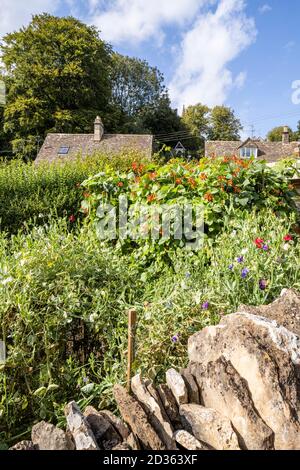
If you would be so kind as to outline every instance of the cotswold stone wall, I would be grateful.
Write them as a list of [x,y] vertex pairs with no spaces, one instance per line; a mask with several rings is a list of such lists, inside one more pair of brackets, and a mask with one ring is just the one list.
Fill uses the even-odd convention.
[[292,290],[285,290],[275,302],[267,306],[257,307],[241,306],[237,313],[224,317],[219,325],[208,327],[191,337],[188,344],[189,366],[183,370],[170,369],[166,373],[166,383],[155,386],[152,382],[137,375],[132,379],[132,394],[119,385],[114,386],[114,394],[122,420],[107,411],[99,411],[89,406],[82,413],[75,402],[69,403],[65,408],[67,431],[61,430],[49,423],[41,422],[33,427],[31,441],[24,441],[11,448],[15,450],[62,449],[91,450],[137,450],[144,449],[163,450],[167,449],[212,450],[285,450],[300,449],[300,295]]

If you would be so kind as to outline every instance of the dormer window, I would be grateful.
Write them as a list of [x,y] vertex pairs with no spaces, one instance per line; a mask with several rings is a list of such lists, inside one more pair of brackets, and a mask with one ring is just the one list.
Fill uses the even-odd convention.
[[250,158],[252,157],[257,158],[258,154],[258,148],[252,147],[244,147],[240,148],[240,157],[243,158]]

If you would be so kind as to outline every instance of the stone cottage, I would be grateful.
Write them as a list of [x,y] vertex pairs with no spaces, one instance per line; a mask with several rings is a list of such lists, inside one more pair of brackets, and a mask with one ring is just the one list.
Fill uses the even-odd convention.
[[46,138],[37,156],[36,163],[48,162],[49,163],[59,161],[75,159],[78,155],[83,158],[98,153],[102,153],[114,155],[119,154],[127,150],[133,150],[142,153],[147,157],[151,158],[153,143],[153,135],[117,134],[108,134],[104,132],[104,126],[101,119],[98,115],[94,123],[94,134],[65,134],[49,133]]
[[284,126],[284,129],[281,142],[271,142],[263,140],[258,140],[249,138],[245,141],[207,141],[205,144],[205,157],[220,156],[229,156],[233,155],[242,157],[243,158],[247,158],[254,157],[261,160],[265,160],[271,164],[286,158],[294,158],[300,161],[300,142],[290,142],[288,128]]

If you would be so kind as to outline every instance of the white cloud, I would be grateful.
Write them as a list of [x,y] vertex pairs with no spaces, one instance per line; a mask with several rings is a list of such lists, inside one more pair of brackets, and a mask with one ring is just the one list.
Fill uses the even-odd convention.
[[176,73],[169,87],[172,101],[181,110],[182,106],[202,102],[210,106],[224,103],[231,89],[243,86],[247,75],[244,71],[234,77],[228,66],[242,51],[255,41],[256,31],[254,20],[246,16],[244,0],[220,0],[215,11],[208,11],[199,15],[192,28],[184,35],[181,46],[181,52]]
[[1,0],[0,30],[0,38],[4,35],[17,29],[24,25],[27,25],[30,21],[33,14],[41,13],[46,11],[50,12],[54,12],[60,0]]
[[259,8],[259,12],[262,14],[268,13],[268,12],[272,11],[272,7],[268,4],[264,4],[260,7]]
[[93,13],[90,18],[90,22],[97,26],[102,32],[101,36],[114,44],[118,44],[124,42],[141,42],[151,38],[161,42],[164,37],[163,27],[172,24],[183,26],[188,20],[192,20],[201,7],[215,2],[217,0],[153,0],[149,1],[141,0],[89,0],[89,6]]

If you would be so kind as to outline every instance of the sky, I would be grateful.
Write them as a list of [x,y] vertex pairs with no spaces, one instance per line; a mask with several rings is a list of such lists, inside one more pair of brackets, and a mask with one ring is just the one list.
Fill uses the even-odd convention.
[[152,65],[163,71],[173,106],[181,113],[183,106],[193,105],[199,102],[212,106],[224,104],[233,108],[244,126],[243,137],[254,135],[264,137],[271,128],[278,125],[288,125],[295,129],[300,118],[300,4],[298,0],[83,0],[10,0],[0,0],[0,37],[29,23],[32,14],[46,12],[60,16],[72,15],[89,24],[93,24],[101,31],[100,36],[111,44],[116,51],[127,55],[145,59]]

